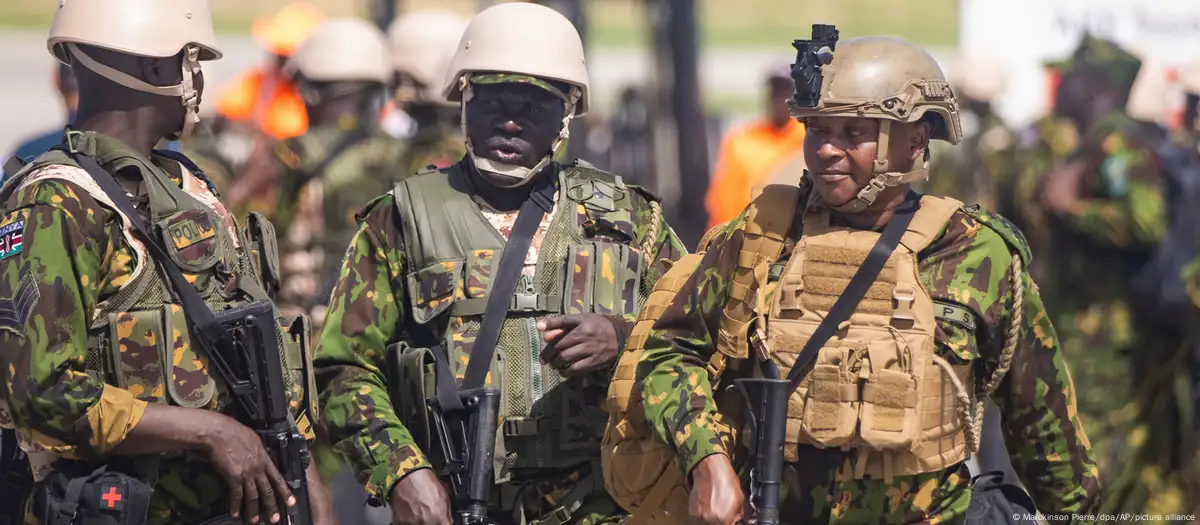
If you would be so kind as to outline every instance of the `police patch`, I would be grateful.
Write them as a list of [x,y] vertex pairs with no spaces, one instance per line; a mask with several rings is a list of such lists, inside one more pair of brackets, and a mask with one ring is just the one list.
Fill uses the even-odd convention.
[[23,233],[25,225],[25,219],[22,217],[12,222],[0,227],[0,261],[21,253],[23,246]]

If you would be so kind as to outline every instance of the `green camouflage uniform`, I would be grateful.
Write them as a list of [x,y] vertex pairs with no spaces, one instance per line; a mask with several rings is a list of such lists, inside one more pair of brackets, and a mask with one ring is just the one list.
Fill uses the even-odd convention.
[[[506,450],[497,453],[497,486],[491,490],[493,499],[516,493],[518,502],[492,502],[493,517],[503,523],[520,521],[515,512],[523,509],[525,521],[540,519],[568,502],[571,490],[586,480],[597,487],[571,516],[571,524],[616,523],[622,513],[599,483],[599,439],[606,419],[601,408],[611,371],[598,371],[576,379],[563,379],[553,368],[536,360],[544,344],[534,328],[535,320],[557,311],[569,314],[591,312],[607,315],[623,343],[655,281],[665,272],[665,264],[687,252],[658,210],[656,197],[615,177],[575,162],[566,165],[555,162],[538,176],[554,178],[558,189],[554,211],[547,214],[533,240],[516,298],[534,298],[527,312],[522,305],[507,315],[488,382],[500,380],[504,398],[501,414],[510,411],[496,442]],[[386,503],[394,484],[413,471],[432,467],[411,433],[401,422],[387,389],[386,348],[398,341],[422,348],[445,344],[458,377],[462,377],[501,246],[467,251],[464,260],[413,261],[427,244],[448,241],[428,222],[407,223],[400,217],[429,202],[413,193],[431,186],[441,193],[429,216],[441,222],[455,217],[483,228],[470,233],[502,241],[508,236],[515,213],[500,212],[481,202],[481,192],[513,195],[482,180],[467,157],[454,166],[412,177],[366,207],[359,230],[346,253],[318,347],[316,364],[321,378],[321,405],[328,411],[325,420],[333,445],[350,463],[376,506]],[[549,84],[529,77],[494,75],[471,81],[526,82],[554,91]],[[539,423],[541,415],[562,418],[561,425]],[[521,467],[546,462],[558,467]],[[537,260],[535,274],[528,275],[532,259]],[[529,396],[540,401],[520,407]]]
[[[141,261],[122,231],[119,216],[83,187],[60,178],[36,179],[22,187],[24,176],[38,177],[68,169],[65,155],[51,151],[10,181],[0,231],[4,231],[0,256],[0,362],[4,387],[0,398],[11,410],[11,418],[25,451],[94,464],[106,461],[105,454],[120,443],[140,418],[139,403],[166,403],[223,412],[232,407],[223,382],[209,379],[204,358],[192,346],[182,307],[151,298],[161,282],[151,260]],[[68,136],[67,143],[93,157],[130,189],[139,187],[135,202],[149,198],[152,181],[194,189],[176,202],[186,210],[164,216],[153,199],[154,219],[164,226],[193,227],[191,234],[171,235],[173,258],[186,264],[184,274],[212,305],[235,304],[249,299],[244,293],[266,298],[258,278],[232,279],[261,273],[263,237],[240,230],[202,177],[185,177],[181,164],[164,157],[142,158],[116,139],[89,132]],[[228,513],[227,487],[205,457],[187,453],[145,458],[157,461],[137,466],[139,476],[157,476],[150,508],[149,524],[193,524]],[[294,412],[298,414],[304,386],[295,375],[288,379]],[[119,358],[101,348],[106,340],[119,347]],[[150,295],[131,295],[127,290],[140,288],[147,283]],[[310,434],[307,415],[300,415],[299,428]],[[173,366],[163,365],[167,355],[173,357]],[[231,296],[217,299],[220,289]]]
[[[414,173],[400,169],[402,159],[409,155],[405,142],[389,137],[375,126],[351,117],[336,123],[313,127],[304,135],[277,143],[275,150],[280,172],[280,181],[273,221],[280,229],[280,266],[282,287],[277,299],[284,313],[306,313],[319,324],[343,254],[357,229],[355,214],[374,198],[388,191],[394,183]],[[342,149],[332,161],[327,158],[333,148],[348,140],[353,143]]]
[[[713,241],[691,280],[686,283],[652,328],[637,371],[647,419],[657,436],[674,448],[685,474],[706,456],[736,451],[728,435],[719,435],[712,425],[717,406],[706,366],[715,351],[717,325],[730,295],[731,280],[743,242],[744,213]],[[1075,408],[1074,390],[1055,333],[1029,276],[1025,275],[1023,327],[1010,370],[992,398],[1002,414],[1005,439],[1015,467],[1044,513],[1084,513],[1096,510],[1100,492],[1097,469],[1090,455],[1088,442]],[[989,377],[996,364],[1011,315],[1010,263],[1014,257],[1029,258],[1027,247],[1019,232],[1000,216],[970,205],[955,213],[938,239],[919,254],[919,276],[934,300],[961,306],[974,314],[978,328],[972,333],[954,322],[938,318],[936,338],[938,354],[952,364],[974,363],[976,377]],[[964,462],[945,470],[912,476],[896,476],[891,483],[876,479],[854,479],[855,453],[838,449],[822,450],[801,444],[798,462],[785,465],[785,493],[781,507],[783,523],[851,524],[964,523],[970,495],[970,477]],[[769,295],[794,246],[799,233],[793,230],[771,272],[771,282],[763,292]],[[754,368],[730,362],[718,386],[722,388]],[[799,202],[807,202],[809,187],[805,186]]]

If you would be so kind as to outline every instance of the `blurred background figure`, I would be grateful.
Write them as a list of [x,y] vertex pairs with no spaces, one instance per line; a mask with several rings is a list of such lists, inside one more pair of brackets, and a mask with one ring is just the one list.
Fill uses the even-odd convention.
[[997,210],[996,174],[1009,169],[1010,158],[1007,154],[1015,143],[1016,136],[994,109],[993,100],[1004,92],[1008,79],[1005,63],[993,57],[980,55],[958,55],[954,63],[950,80],[955,96],[959,102],[963,141],[959,147],[944,147],[942,143],[935,143],[938,147],[932,148],[931,176],[928,183],[930,193],[950,196],[968,203],[979,204],[988,209]]
[[299,45],[323,18],[323,12],[313,4],[297,2],[288,5],[272,16],[261,18],[252,25],[251,36],[269,55],[266,62],[245,72],[231,84],[220,91],[216,100],[217,112],[223,118],[233,122],[246,124],[274,139],[282,139],[301,135],[309,125],[303,102],[293,83],[284,72],[284,65]]
[[465,142],[461,130],[458,106],[447,102],[441,92],[446,69],[468,24],[468,19],[447,11],[415,11],[398,16],[388,28],[393,70],[393,97],[386,108],[383,117],[384,130],[407,142],[407,151],[396,168],[398,175],[407,176],[431,166],[446,167],[458,161],[465,153]]
[[[710,227],[733,219],[749,204],[753,187],[772,182],[777,168],[800,155],[805,133],[803,125],[790,117],[786,101],[795,91],[788,62],[781,62],[771,67],[766,74],[762,116],[753,122],[730,130],[723,139],[715,168],[705,201]],[[791,171],[803,168],[802,159],[800,166],[790,165]],[[795,181],[799,182],[799,173],[795,173]]]

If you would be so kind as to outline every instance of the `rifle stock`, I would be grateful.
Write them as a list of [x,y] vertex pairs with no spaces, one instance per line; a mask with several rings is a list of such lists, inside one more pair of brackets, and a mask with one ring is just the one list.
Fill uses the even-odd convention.
[[281,501],[281,508],[286,510],[286,520],[288,525],[311,525],[312,517],[306,473],[311,458],[306,440],[290,417],[288,391],[281,358],[278,325],[273,304],[268,301],[257,301],[244,306],[216,313],[216,318],[234,341],[234,348],[215,348],[211,354],[215,365],[222,369],[241,410],[239,421],[258,433],[267,452],[289,486],[296,501],[295,507],[288,507]]
[[779,496],[784,459],[783,450],[787,419],[787,400],[790,389],[790,382],[784,379],[744,378],[735,381],[747,402],[747,411],[754,434],[752,453],[755,459],[750,475],[750,490],[749,501],[756,517],[749,523],[759,525],[779,525]]

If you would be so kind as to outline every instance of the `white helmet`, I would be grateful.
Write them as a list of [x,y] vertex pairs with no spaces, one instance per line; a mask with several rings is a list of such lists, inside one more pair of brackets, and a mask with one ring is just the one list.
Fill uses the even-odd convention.
[[350,17],[325,20],[303,41],[285,67],[291,73],[299,73],[304,79],[319,82],[346,81],[367,81],[387,84],[391,74],[389,51],[385,35],[374,25],[362,19]]
[[413,92],[405,94],[400,98],[446,103],[441,90],[446,71],[469,22],[464,18],[447,11],[431,11],[412,11],[397,17],[389,27],[388,34],[391,44],[392,66],[395,72],[405,74],[419,84]]
[[1001,95],[1007,86],[1008,80],[1007,66],[1001,61],[993,57],[985,55],[969,55],[965,54],[957,57],[952,70],[953,74],[950,80],[953,89],[968,99],[989,102]]
[[585,115],[590,108],[590,90],[582,41],[574,25],[554,9],[537,4],[518,2],[498,4],[483,10],[472,19],[461,40],[446,72],[444,94],[448,101],[462,101],[463,125],[465,131],[466,103],[471,98],[471,77],[476,74],[506,74],[533,77],[539,81],[558,81],[570,86],[570,93],[560,93],[564,100],[565,112],[559,136],[550,149],[533,168],[505,164],[475,156],[469,138],[466,145],[469,155],[479,169],[527,180],[552,161],[556,152],[567,140],[569,133],[569,122],[572,118]]
[[[193,77],[200,71],[199,61],[219,59],[222,55],[218,48],[207,0],[60,0],[47,42],[48,49],[59,60],[67,64],[82,66],[118,84],[138,91],[167,96],[179,96],[187,111],[179,136],[187,135],[199,120],[198,111],[199,97],[193,85]],[[164,58],[184,53],[182,83],[172,86],[155,86],[98,62],[84,53],[76,43],[137,56]]]

